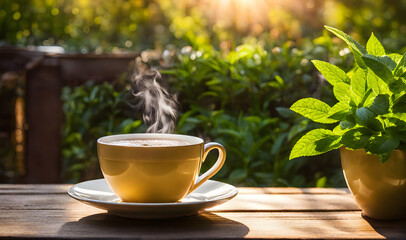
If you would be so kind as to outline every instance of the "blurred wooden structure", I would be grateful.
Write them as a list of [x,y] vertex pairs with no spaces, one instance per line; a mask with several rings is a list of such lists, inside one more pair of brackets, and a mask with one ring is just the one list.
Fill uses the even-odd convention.
[[91,54],[59,54],[42,52],[28,49],[8,48],[0,48],[0,76],[5,73],[10,72],[19,72],[25,75],[26,88],[25,105],[26,112],[25,153],[25,173],[24,182],[29,183],[60,183],[61,162],[60,151],[62,116],[61,90],[63,86],[76,86],[90,80],[99,83],[106,81],[114,81],[123,73],[127,72],[131,63],[138,54],[133,53],[125,54],[103,54],[99,55]]

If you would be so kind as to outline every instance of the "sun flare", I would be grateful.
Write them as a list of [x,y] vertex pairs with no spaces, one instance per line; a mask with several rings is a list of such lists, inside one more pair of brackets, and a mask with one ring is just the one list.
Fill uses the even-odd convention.
[[250,28],[261,27],[265,26],[269,24],[268,18],[270,6],[269,1],[263,0],[209,0],[209,5],[211,10],[214,14],[213,19],[224,24],[230,25],[234,24],[237,30],[247,30]]

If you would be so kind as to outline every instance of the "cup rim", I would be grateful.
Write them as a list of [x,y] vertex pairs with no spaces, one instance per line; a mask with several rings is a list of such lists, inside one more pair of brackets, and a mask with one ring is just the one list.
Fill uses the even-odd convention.
[[[192,146],[199,145],[204,143],[203,139],[195,136],[179,134],[156,133],[133,133],[129,134],[117,134],[100,137],[97,141],[98,144],[112,146],[120,147],[139,148],[175,148]],[[185,145],[169,146],[131,146],[119,145],[109,144],[109,141],[113,141],[131,139],[155,139],[157,138],[162,139],[175,140],[179,140],[184,141],[189,143]]]

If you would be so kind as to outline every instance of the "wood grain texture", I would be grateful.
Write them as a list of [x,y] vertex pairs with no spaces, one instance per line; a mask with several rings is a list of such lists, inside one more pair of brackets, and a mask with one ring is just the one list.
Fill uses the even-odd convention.
[[69,211],[63,210],[56,210],[51,213],[47,210],[37,211],[26,211],[23,218],[20,211],[8,210],[2,211],[2,221],[0,237],[18,237],[25,238],[29,237],[46,238],[70,238],[74,239],[91,238],[123,238],[146,239],[215,239],[219,238],[226,239],[237,239],[242,238],[255,239],[365,239],[406,238],[406,221],[386,222],[374,222],[363,219],[358,211],[344,212],[289,212],[285,213],[267,212],[223,212],[219,213],[203,212],[198,215],[177,219],[152,221],[127,219],[106,214],[96,209],[85,206],[80,210]]
[[37,238],[60,239],[217,239],[371,239],[406,239],[406,220],[396,221],[376,221],[363,218],[352,197],[346,190],[338,189],[328,189],[321,191],[313,189],[301,189],[302,193],[296,192],[300,189],[248,188],[239,188],[240,194],[231,201],[193,216],[168,220],[139,220],[129,219],[108,215],[106,212],[81,203],[69,197],[65,192],[71,185],[0,185],[0,238],[11,238],[22,239]]
[[[265,188],[243,187],[238,188],[240,196],[242,194],[348,194],[351,192],[346,188],[295,188],[293,187],[287,188],[269,187]],[[65,193],[73,184],[0,184],[0,194],[7,194],[14,193],[10,191],[14,191],[17,193],[21,192],[22,194],[27,193]]]
[[[225,204],[214,207],[209,211],[232,211],[236,212],[259,211],[277,211],[281,212],[286,211],[357,211],[359,210],[351,195],[336,195],[314,194],[291,194],[287,195],[281,194],[239,194],[233,199]],[[64,204],[72,208],[79,208],[84,205],[69,197],[67,194],[54,194],[49,193],[45,194],[10,195],[0,195],[0,209],[8,209],[12,210],[25,209],[60,209]]]

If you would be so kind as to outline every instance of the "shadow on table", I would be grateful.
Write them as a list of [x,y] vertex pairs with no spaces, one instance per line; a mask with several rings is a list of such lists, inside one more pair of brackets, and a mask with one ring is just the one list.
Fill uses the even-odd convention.
[[87,238],[97,237],[110,238],[152,238],[156,239],[163,238],[182,238],[186,239],[193,238],[222,238],[222,236],[229,238],[242,238],[248,234],[249,228],[243,224],[217,215],[209,212],[202,212],[202,213],[187,217],[173,219],[159,220],[144,220],[130,219],[107,214],[107,213],[91,215],[84,217],[77,221],[65,223],[59,230],[59,236],[63,236]]
[[406,219],[398,220],[376,220],[363,215],[362,217],[366,220],[375,231],[380,234],[387,239],[406,239]]

